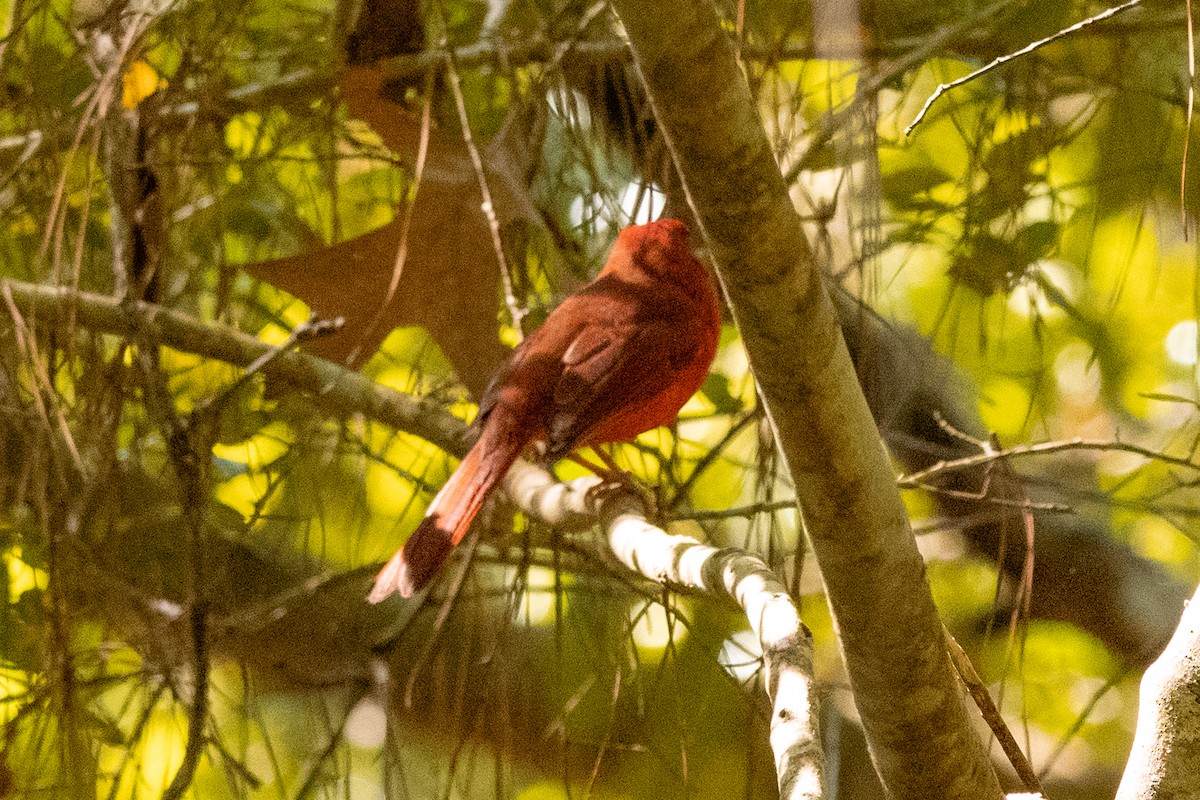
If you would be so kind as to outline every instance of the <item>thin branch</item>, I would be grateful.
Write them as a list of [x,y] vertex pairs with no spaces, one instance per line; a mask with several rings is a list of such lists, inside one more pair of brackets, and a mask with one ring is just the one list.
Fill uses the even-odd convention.
[[949,83],[940,84],[928,99],[914,119],[905,129],[904,133],[907,137],[923,119],[934,103],[946,92],[970,82],[995,69],[1011,61],[1028,54],[1050,43],[1111,17],[1140,4],[1142,0],[1128,0],[1128,2],[1111,8],[1083,20],[1040,40],[1034,42],[1014,52],[999,57],[983,67]]
[[204,408],[214,407],[233,395],[276,359],[303,341],[310,341],[336,332],[344,326],[345,322],[343,316],[328,320],[320,320],[316,312],[311,312],[308,320],[294,328],[284,341],[250,363],[239,378],[208,403],[203,404]]
[[1073,439],[1015,446],[999,451],[993,450],[957,459],[940,461],[924,470],[900,476],[897,480],[899,486],[906,489],[919,488],[931,488],[924,485],[931,477],[944,473],[983,466],[1004,458],[1037,455],[1076,450],[1091,450],[1128,453],[1200,473],[1200,464],[1185,458],[1171,456],[1142,446],[1111,440],[1087,439],[1078,437]]
[[159,305],[141,302],[123,304],[114,298],[58,286],[45,286],[7,279],[0,281],[0,291],[10,293],[15,307],[21,310],[31,324],[55,324],[70,318],[95,331],[129,337],[142,325],[156,341],[179,350],[247,368],[265,355],[278,354],[263,364],[260,371],[267,377],[308,392],[327,410],[343,413],[360,413],[387,425],[421,437],[459,458],[466,453],[469,436],[466,425],[438,404],[390,390],[364,376],[326,360],[300,352],[284,351],[231,327],[205,321]]
[[1000,744],[1001,748],[1028,791],[1042,793],[1042,788],[1037,774],[1033,769],[992,699],[986,686],[971,662],[969,657],[949,631],[944,629],[947,647],[952,663],[988,725]]
[[1195,96],[1196,72],[1194,30],[1192,6],[1192,0],[1185,0],[1186,17],[1188,72],[1188,81],[1186,107],[1186,114],[1181,161],[1180,192],[1180,206],[1183,237],[1187,241],[1189,228],[1186,197],[1189,149],[1192,128]]
[[1084,727],[1093,711],[1100,701],[1123,680],[1135,668],[1131,665],[1126,665],[1118,670],[1110,677],[1095,691],[1073,721],[1071,726],[1063,735],[1056,744],[1053,750],[1047,758],[1038,773],[1039,778],[1047,777],[1069,745]]
[[929,59],[950,43],[980,29],[992,17],[1014,4],[1018,0],[1000,0],[978,7],[974,12],[922,39],[906,50],[896,55],[893,63],[888,63],[886,69],[869,76],[846,104],[820,119],[802,157],[785,172],[785,182],[790,185],[822,155],[825,146],[842,127],[869,102],[873,102],[878,92],[901,75]]
[[[455,48],[455,58],[460,68],[470,69],[504,65],[514,67],[553,63],[557,46],[548,40],[528,39],[514,42],[487,40]],[[381,59],[378,65],[388,80],[410,79],[426,74],[428,70],[440,71],[446,68],[448,57],[446,50],[438,48]],[[930,41],[927,35],[881,40],[872,38],[865,49],[852,53],[826,52],[826,58],[863,58],[869,60],[880,60],[904,58]],[[813,42],[801,41],[779,46],[765,46],[741,43],[739,55],[741,60],[769,63],[817,58]],[[604,63],[631,60],[628,45],[622,39],[612,38],[605,40],[580,42],[571,48],[571,58],[579,62]],[[1172,8],[1162,8],[1151,17],[1142,18],[1120,26],[1117,33],[1175,30],[1185,14]],[[958,24],[945,28],[958,31],[951,39],[964,39],[965,48],[975,52],[983,42],[978,34],[979,28],[977,19],[960,30]],[[248,101],[253,102],[248,90],[242,90]],[[937,35],[940,39],[945,31],[938,31]],[[254,87],[260,93],[264,87]]]
[[[528,310],[522,308],[515,295],[513,275],[503,248],[499,223],[484,164],[471,132],[469,117],[453,50],[447,50],[448,56],[446,63],[448,80],[455,102],[464,142],[475,172],[482,200],[481,207],[487,221],[495,254],[500,268],[505,300],[518,336],[523,338],[523,322]],[[447,42],[444,38],[441,46],[446,47]]]
[[204,730],[208,714],[209,702],[208,698],[210,665],[207,647],[208,620],[206,603],[192,601],[190,612],[194,670],[194,687],[192,701],[188,716],[187,741],[183,759],[171,782],[162,795],[162,800],[178,800],[190,788],[207,740]]
[[918,488],[936,494],[956,499],[984,501],[995,506],[1014,508],[1024,511],[1041,511],[1055,513],[1074,513],[1075,509],[1069,505],[1060,503],[1033,501],[1026,498],[1007,498],[995,496],[985,491],[979,492],[951,489],[923,482],[913,485],[901,484],[901,488],[910,489]]
[[[127,741],[134,742],[140,742],[162,696],[166,692],[169,684],[166,680],[154,687],[150,694],[150,698],[145,704],[135,723],[128,734]],[[111,772],[118,778],[112,781],[112,785],[106,800],[115,800],[119,791],[126,784],[119,778],[128,766],[137,759],[137,752],[132,748],[126,748],[122,755],[119,765]],[[122,709],[123,713],[129,709]]]
[[759,514],[772,513],[783,510],[797,510],[797,502],[794,497],[788,499],[764,502],[726,509],[694,511],[670,516],[674,520],[708,521],[732,519],[750,518]]
[[[478,531],[473,531],[457,549],[461,551],[458,557],[459,566],[452,578],[448,580],[448,586],[430,631],[420,652],[413,660],[404,694],[404,708],[412,708],[420,672],[433,660],[440,644],[439,638],[444,630],[447,619],[457,605],[479,542]],[[422,604],[428,599],[431,586],[426,586],[423,590]]]
[[364,682],[356,685],[345,706],[345,712],[335,730],[331,731],[329,738],[324,747],[316,754],[316,758],[296,793],[297,800],[305,800],[315,794],[320,785],[320,781],[325,775],[325,763],[335,755],[339,746],[344,740],[345,729],[350,719],[351,713],[357,704],[370,691],[371,687],[369,683]]
[[724,455],[727,448],[736,437],[750,424],[761,420],[760,413],[757,409],[752,409],[741,416],[723,436],[721,440],[708,449],[696,463],[690,474],[677,488],[675,495],[665,510],[670,512],[676,509],[683,501],[689,497],[691,489],[697,480],[702,477],[709,467]]
[[[21,312],[20,306],[8,283],[0,283],[0,293],[14,325],[15,336],[22,360],[31,374],[36,388],[30,394],[36,411],[50,442],[65,449],[70,457],[55,458],[56,473],[55,477],[61,485],[68,486],[79,476],[86,474],[86,469],[68,422],[60,404],[47,401],[57,393],[45,362],[39,355],[36,340],[29,325]],[[70,465],[71,470],[59,465]],[[51,408],[54,412],[51,420]]]
[[[209,492],[206,477],[207,452],[211,450],[211,442],[205,441],[205,426],[195,424],[204,416],[201,408],[186,417],[181,416],[175,406],[159,356],[161,344],[148,326],[136,323],[129,337],[137,344],[136,361],[141,374],[144,403],[149,415],[160,429],[167,446],[168,459],[178,480],[181,512],[187,528],[189,580],[188,612],[193,675],[192,699],[188,713],[187,736],[183,758],[161,800],[179,800],[192,785],[206,742],[205,730],[209,712],[210,664],[207,641],[209,628],[204,543],[204,518]],[[127,307],[132,302],[125,298],[120,304]],[[263,357],[264,364],[272,359]]]
[[[330,79],[328,74],[305,68],[291,71],[267,82],[253,82],[231,89],[223,96],[215,97],[206,90],[202,99],[184,100],[163,108],[159,114],[159,121],[166,126],[192,124],[202,111],[222,118],[274,105],[305,105],[313,95],[329,91]],[[503,65],[513,68],[554,63],[557,47],[548,41],[497,42],[488,40],[456,48],[455,56],[460,70]],[[445,68],[447,53],[439,48],[382,59],[378,64],[387,80],[409,79],[423,75],[432,69],[435,74]],[[71,136],[56,126],[0,138],[0,156],[17,152],[19,162],[24,162],[46,142],[69,142]],[[605,63],[630,60],[628,47],[624,40],[615,39],[579,42],[570,47],[570,58],[577,62]],[[1187,20],[1184,10],[1163,8],[1127,23],[1108,26],[1118,35],[1148,31],[1172,31]],[[774,63],[815,58],[814,48],[810,42],[799,42],[777,48],[743,45],[741,59]],[[909,59],[909,55],[929,43],[929,35],[873,43],[861,55],[868,59]],[[965,50],[976,52],[981,44],[976,17],[962,31],[957,23],[938,32],[939,41],[958,39],[963,41]],[[944,36],[953,29],[955,36]]]

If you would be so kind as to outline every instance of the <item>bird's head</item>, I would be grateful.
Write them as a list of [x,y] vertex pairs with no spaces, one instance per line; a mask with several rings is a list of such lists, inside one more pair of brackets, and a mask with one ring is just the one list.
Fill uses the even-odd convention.
[[602,273],[612,274],[632,283],[665,282],[676,284],[695,294],[711,292],[711,278],[692,250],[687,226],[677,219],[662,219],[642,225],[630,226],[621,231]]

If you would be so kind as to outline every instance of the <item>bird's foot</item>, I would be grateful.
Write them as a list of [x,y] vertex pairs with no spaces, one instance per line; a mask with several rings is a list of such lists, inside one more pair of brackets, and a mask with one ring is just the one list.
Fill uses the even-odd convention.
[[596,449],[597,454],[606,466],[601,466],[579,456],[572,454],[571,459],[584,466],[602,480],[586,490],[585,500],[588,505],[597,509],[602,505],[609,495],[616,493],[632,493],[639,498],[649,518],[655,518],[660,507],[657,492],[639,483],[629,472],[622,469],[607,455]]

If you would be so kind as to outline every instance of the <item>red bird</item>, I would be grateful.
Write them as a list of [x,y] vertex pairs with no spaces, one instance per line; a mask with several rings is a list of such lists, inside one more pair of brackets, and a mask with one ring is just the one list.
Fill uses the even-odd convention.
[[368,601],[377,603],[396,591],[408,598],[432,578],[516,458],[533,442],[544,442],[546,461],[558,460],[579,447],[631,440],[640,434],[673,421],[682,405],[701,387],[714,357],[720,333],[720,304],[712,279],[689,247],[687,227],[677,220],[666,219],[622,230],[599,277],[557,306],[543,325],[522,342],[495,375],[479,406],[479,438],[428,508],[426,518],[378,575]]

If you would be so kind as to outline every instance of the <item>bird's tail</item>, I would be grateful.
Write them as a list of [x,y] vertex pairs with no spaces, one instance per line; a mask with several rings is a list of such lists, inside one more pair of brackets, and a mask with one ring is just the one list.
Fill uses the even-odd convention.
[[425,518],[401,548],[379,573],[367,601],[376,604],[394,592],[409,598],[427,583],[439,569],[453,547],[461,541],[485,501],[522,449],[519,441],[496,441],[497,437],[487,430],[475,444],[430,504]]

